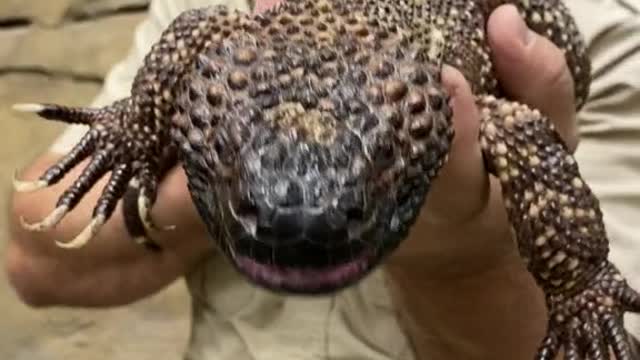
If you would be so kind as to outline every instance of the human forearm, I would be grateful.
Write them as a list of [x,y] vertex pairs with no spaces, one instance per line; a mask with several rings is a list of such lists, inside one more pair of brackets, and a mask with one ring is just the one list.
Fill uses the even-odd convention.
[[450,360],[465,359],[479,359],[530,360],[545,333],[546,325],[546,313],[542,295],[515,255],[504,260],[501,266],[481,272],[461,281],[452,282],[440,281],[426,282],[421,279],[407,277],[403,278],[401,274],[394,274],[393,279],[397,306],[400,310],[400,319],[407,331],[419,358]]
[[[420,248],[408,246],[401,248],[387,266],[394,297],[401,319],[414,345],[419,358],[450,360],[465,359],[490,359],[529,360],[544,335],[546,327],[546,310],[542,294],[523,264],[513,243],[510,232],[495,224],[506,220],[502,209],[500,191],[494,182],[487,211],[470,221],[454,227],[447,223],[430,225],[429,234],[420,233],[412,234],[412,242],[437,242],[443,246],[431,247],[429,252],[415,257]],[[465,251],[458,251],[460,246],[466,246]]]
[[[180,241],[176,241],[174,232],[160,232],[153,234],[153,238],[161,244],[165,251],[157,254],[135,245],[126,230],[118,208],[111,221],[104,226],[90,245],[81,249],[67,250],[55,246],[55,240],[68,241],[78,234],[87,223],[93,205],[106,181],[106,177],[86,195],[76,208],[55,228],[45,232],[34,232],[24,229],[20,224],[19,216],[30,222],[40,220],[50,212],[61,192],[82,168],[82,164],[55,186],[32,193],[15,193],[13,197],[10,221],[11,225],[10,237],[7,248],[6,267],[10,280],[24,301],[33,305],[109,306],[131,302],[156,291],[175,279],[200,260],[209,252],[212,246],[188,196],[183,174],[180,170],[172,171],[161,187],[158,204],[154,208],[153,214],[159,224],[174,224],[180,232]],[[41,157],[19,176],[29,179],[36,178],[45,168],[56,160],[57,156],[50,153]],[[179,208],[184,210],[177,217],[175,210]]]

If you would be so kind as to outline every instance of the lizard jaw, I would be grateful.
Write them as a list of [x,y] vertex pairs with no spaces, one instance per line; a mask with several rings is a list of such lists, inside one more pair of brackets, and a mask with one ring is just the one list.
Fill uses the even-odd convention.
[[367,275],[378,261],[375,259],[374,252],[369,249],[364,249],[348,261],[339,264],[322,267],[311,267],[281,266],[263,263],[256,260],[249,256],[237,254],[232,255],[232,261],[235,267],[252,282],[257,285],[275,292],[303,295],[311,295],[331,293],[352,285]]

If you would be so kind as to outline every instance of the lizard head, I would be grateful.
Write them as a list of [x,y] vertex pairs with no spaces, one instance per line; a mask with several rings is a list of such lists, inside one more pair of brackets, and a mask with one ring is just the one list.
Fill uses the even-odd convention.
[[[344,63],[342,76],[326,86],[316,77],[288,79],[287,87],[272,81],[252,84],[249,76],[232,68],[213,79],[196,72],[183,92],[174,122],[174,138],[183,149],[182,154],[192,196],[213,237],[235,267],[255,284],[276,291],[301,294],[312,294],[336,291],[360,280],[380,263],[406,236],[421,208],[432,180],[443,163],[453,134],[450,125],[450,113],[443,94],[424,80],[411,82],[411,72],[383,81],[356,66]],[[242,91],[232,91],[236,85],[242,85]]]

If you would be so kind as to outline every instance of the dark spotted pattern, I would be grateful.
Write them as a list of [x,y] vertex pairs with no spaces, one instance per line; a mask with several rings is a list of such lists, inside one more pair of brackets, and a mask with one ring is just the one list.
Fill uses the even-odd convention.
[[[625,311],[640,311],[640,298],[608,260],[608,243],[598,202],[580,176],[577,164],[547,119],[538,111],[502,98],[494,73],[485,32],[486,18],[498,4],[515,3],[531,28],[546,36],[563,49],[575,80],[576,105],[580,108],[588,95],[590,68],[581,37],[565,6],[559,0],[483,1],[453,0],[409,1],[353,0],[292,0],[262,15],[245,15],[217,7],[187,11],[177,18],[152,48],[134,82],[131,96],[103,109],[75,109],[54,105],[23,105],[21,109],[34,111],[46,118],[90,125],[91,129],[70,154],[35,182],[15,182],[18,190],[32,190],[51,185],[86,156],[93,160],[60,199],[57,209],[42,222],[24,225],[38,231],[55,226],[105,172],[112,171],[111,179],[95,209],[93,220],[77,238],[60,246],[82,247],[111,216],[116,203],[124,196],[125,218],[132,234],[147,245],[154,245],[145,234],[157,228],[148,213],[156,198],[156,187],[165,170],[179,160],[184,166],[193,199],[212,236],[238,269],[255,283],[273,290],[301,293],[331,292],[361,279],[404,239],[420,210],[431,183],[446,160],[453,134],[448,98],[440,83],[440,68],[444,62],[459,67],[471,84],[483,113],[480,141],[489,171],[501,180],[507,210],[524,261],[545,293],[550,313],[548,333],[535,358],[552,360],[561,347],[568,359],[605,359],[610,349],[617,359],[632,358],[621,318]],[[125,195],[127,183],[133,190]]]

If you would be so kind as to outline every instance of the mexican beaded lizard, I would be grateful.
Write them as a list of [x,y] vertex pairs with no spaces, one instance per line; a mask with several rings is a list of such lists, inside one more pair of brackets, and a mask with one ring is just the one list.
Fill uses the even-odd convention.
[[581,37],[566,7],[558,0],[482,1],[460,0],[432,0],[427,2],[367,0],[291,0],[261,15],[247,15],[217,7],[189,10],[178,16],[152,48],[135,78],[130,96],[102,109],[74,108],[51,104],[18,105],[17,109],[35,112],[45,118],[89,125],[90,130],[68,155],[34,182],[14,181],[18,191],[36,190],[54,184],[83,159],[91,157],[89,165],[61,197],[51,215],[27,228],[44,231],[56,225],[80,200],[99,178],[111,170],[110,179],[97,203],[90,224],[72,241],[58,245],[69,248],[84,246],[109,218],[121,198],[131,234],[153,246],[145,234],[156,228],[148,212],[156,200],[156,187],[166,169],[180,162],[186,170],[190,193],[211,234],[236,268],[255,283],[270,289],[298,293],[330,292],[361,279],[405,238],[423,203],[431,182],[445,161],[453,135],[451,112],[439,76],[443,62],[459,68],[472,86],[482,113],[480,142],[488,171],[500,179],[507,209],[523,259],[546,296],[550,314],[548,332],[535,358],[550,359],[563,347],[567,358],[605,359],[610,348],[619,360],[631,357],[622,319],[624,311],[640,312],[640,297],[607,259],[608,243],[598,202],[580,176],[577,165],[548,120],[539,111],[503,98],[496,80],[485,35],[485,19],[498,4],[514,2],[530,26],[562,48],[575,81],[576,106],[580,109],[589,91],[590,67]]

